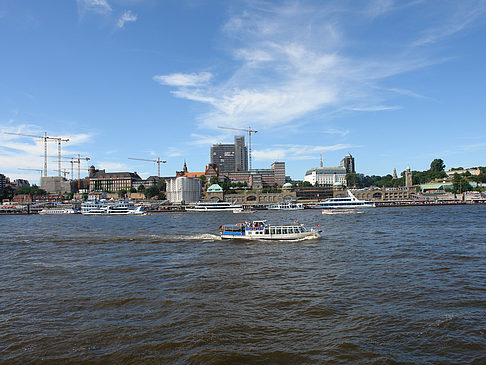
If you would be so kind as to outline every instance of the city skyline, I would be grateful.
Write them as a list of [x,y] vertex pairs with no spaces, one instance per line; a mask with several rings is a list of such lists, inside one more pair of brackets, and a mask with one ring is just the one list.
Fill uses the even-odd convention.
[[[349,151],[356,160],[356,171],[368,175],[384,175],[404,171],[408,165],[414,170],[427,170],[432,159],[443,158],[447,168],[485,165],[486,145],[485,105],[483,93],[486,77],[482,65],[486,55],[486,1],[414,1],[372,0],[359,3],[344,1],[199,1],[159,2],[151,0],[75,0],[50,2],[48,7],[42,2],[6,0],[0,4],[0,42],[5,56],[0,61],[0,131],[69,138],[62,146],[64,157],[79,154],[91,158],[85,170],[92,164],[108,171],[136,171],[144,178],[158,173],[156,163],[130,161],[128,157],[167,160],[161,167],[161,176],[174,176],[186,160],[190,171],[205,171],[210,147],[216,143],[232,143],[236,133],[218,127],[253,128],[259,132],[251,136],[253,169],[266,168],[274,161],[285,161],[287,174],[296,180],[302,180],[306,171],[319,165],[321,152],[325,166],[337,166]],[[26,179],[35,183],[39,181],[40,173],[17,170],[21,168],[43,169],[43,141],[0,133],[0,172],[14,179]],[[56,175],[57,163],[55,157],[49,159],[49,175]],[[49,156],[56,156],[58,145],[49,142]]]

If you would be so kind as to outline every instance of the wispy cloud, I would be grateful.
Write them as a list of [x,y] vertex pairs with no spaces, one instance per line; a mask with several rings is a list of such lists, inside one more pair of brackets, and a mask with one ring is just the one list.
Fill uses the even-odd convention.
[[[18,169],[38,169],[40,170],[44,168],[44,142],[42,138],[34,138],[25,136],[11,135],[3,132],[25,134],[36,136],[43,136],[44,133],[39,126],[28,124],[14,124],[10,121],[5,124],[0,124],[0,165],[3,171],[13,178],[22,178],[37,181],[40,174],[36,172],[27,171]],[[62,156],[73,156],[80,151],[72,149],[74,147],[79,146],[91,140],[93,135],[84,133],[66,135],[54,133],[49,136],[59,137],[70,140],[62,143]],[[57,163],[50,157],[54,156],[57,162],[57,144],[54,140],[47,143],[49,159],[48,160],[48,167],[50,171],[57,168]]]
[[129,9],[128,11],[125,11],[119,18],[117,23],[117,27],[119,28],[123,28],[126,22],[135,22],[137,19],[137,15],[132,13]]
[[[402,90],[399,86],[384,88],[380,84],[388,78],[435,64],[445,60],[432,57],[433,52],[423,52],[424,48],[417,45],[433,44],[434,40],[456,33],[472,24],[483,12],[485,2],[481,0],[467,2],[471,5],[459,14],[455,14],[451,9],[429,8],[438,27],[428,28],[429,21],[424,21],[421,28],[412,29],[405,39],[391,39],[388,34],[381,34],[382,39],[377,40],[385,46],[373,55],[373,47],[365,47],[370,39],[363,39],[349,30],[351,22],[373,27],[374,18],[399,15],[401,11],[413,9],[415,14],[420,14],[422,7],[429,6],[426,1],[418,0],[405,3],[391,0],[369,0],[359,7],[347,2],[333,1],[311,5],[307,2],[246,2],[244,8],[234,13],[222,27],[223,34],[228,40],[228,52],[233,58],[233,73],[226,79],[208,72],[194,73],[176,73],[154,76],[154,80],[164,85],[173,86],[173,96],[210,105],[211,111],[199,116],[199,126],[203,128],[215,128],[219,125],[244,126],[250,121],[262,129],[280,126],[299,120],[311,113],[329,114],[333,111],[375,112],[400,110],[403,106],[390,103],[388,99],[398,93],[411,97],[423,97],[412,90]],[[356,47],[364,47],[367,52],[355,52]],[[415,37],[422,41],[411,41]]]
[[275,145],[270,148],[262,149],[263,150],[255,149],[252,153],[252,157],[257,161],[291,160],[307,160],[318,159],[320,153],[350,149],[358,147],[348,144],[338,144],[323,146],[318,146],[294,144],[284,144],[280,145]]
[[462,31],[470,26],[477,21],[479,17],[483,16],[486,12],[486,1],[482,0],[474,0],[472,1],[455,1],[442,4],[445,8],[450,8],[450,12],[444,17],[443,21],[433,26],[422,31],[420,36],[417,40],[413,42],[413,46],[426,46],[440,41],[457,33]]
[[157,82],[164,85],[183,87],[194,87],[203,86],[207,84],[212,77],[212,74],[208,72],[202,72],[198,73],[190,73],[192,74],[177,73],[166,75],[154,76],[153,79]]
[[344,137],[350,133],[349,129],[343,130],[336,129],[330,128],[325,130],[321,133],[333,135],[338,135],[342,137]]
[[105,0],[77,0],[78,10],[82,16],[85,12],[91,12],[97,14],[105,15],[111,13],[112,9],[108,2]]

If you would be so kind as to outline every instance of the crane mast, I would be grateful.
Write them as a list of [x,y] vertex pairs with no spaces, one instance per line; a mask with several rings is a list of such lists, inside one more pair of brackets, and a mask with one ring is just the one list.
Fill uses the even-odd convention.
[[67,142],[70,140],[68,139],[64,139],[60,137],[53,137],[47,136],[47,132],[44,132],[44,136],[38,136],[27,134],[7,132],[4,132],[4,134],[14,135],[34,138],[38,139],[42,139],[44,143],[44,175],[46,178],[47,174],[47,163],[48,151],[47,142],[50,141],[57,141],[58,145],[58,156],[59,164],[58,166],[59,176],[61,176],[61,142]]

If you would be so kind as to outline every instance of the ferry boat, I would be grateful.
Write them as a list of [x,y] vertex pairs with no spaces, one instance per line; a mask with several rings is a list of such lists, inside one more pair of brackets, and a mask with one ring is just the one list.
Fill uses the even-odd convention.
[[86,202],[81,205],[81,213],[84,215],[146,215],[147,213],[142,206],[136,207],[133,203],[124,201],[114,202],[109,202],[102,200],[98,200],[96,201],[90,201]]
[[237,209],[242,209],[243,206],[232,203],[226,202],[199,202],[193,207],[186,207],[185,211],[196,212],[213,212],[230,211],[232,212]]
[[45,215],[49,215],[68,214],[76,214],[80,212],[70,208],[45,208],[47,209],[42,209],[38,214]]
[[234,225],[223,225],[219,227],[221,239],[233,239],[256,240],[296,240],[304,238],[320,238],[320,230],[308,229],[299,223],[291,225],[273,225],[267,224],[265,220],[257,221],[233,224]]
[[300,210],[304,209],[304,207],[302,203],[292,202],[280,202],[276,204],[268,206],[268,208],[266,209],[273,210]]
[[331,198],[321,202],[316,206],[326,209],[346,209],[367,208],[371,208],[376,206],[374,202],[367,200],[358,200],[348,189],[348,196],[341,198]]

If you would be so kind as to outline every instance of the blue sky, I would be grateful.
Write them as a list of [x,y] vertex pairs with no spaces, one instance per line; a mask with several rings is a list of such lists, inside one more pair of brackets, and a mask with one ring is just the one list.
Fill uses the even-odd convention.
[[[396,0],[337,1],[99,0],[2,0],[0,5],[0,131],[70,138],[62,147],[65,158],[78,154],[92,158],[89,162],[109,171],[137,171],[143,178],[157,173],[156,163],[129,160],[128,157],[168,160],[162,167],[162,176],[172,176],[187,161],[189,171],[203,171],[209,160],[209,149],[212,143],[233,141],[233,133],[217,126],[257,129],[252,141],[254,168],[268,168],[274,160],[286,161],[287,175],[301,180],[307,169],[317,166],[322,152],[325,166],[336,166],[348,151],[355,157],[358,173],[382,175],[403,170],[409,165],[416,170],[426,170],[434,158],[442,158],[447,167],[486,165],[486,71],[486,0],[400,1]],[[18,168],[43,168],[43,146],[40,140],[0,133],[0,173],[38,183],[39,173]],[[49,175],[56,175],[56,144],[49,143]]]

